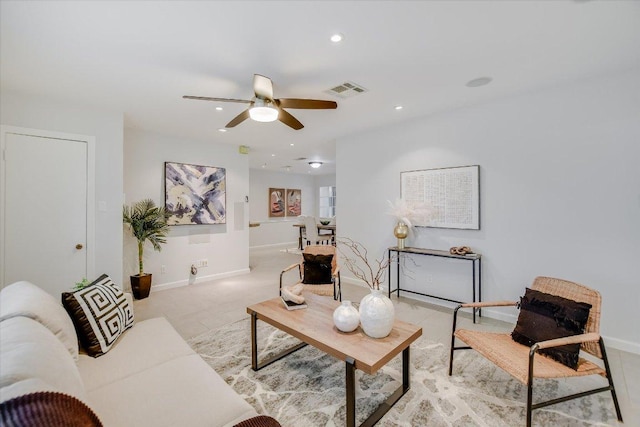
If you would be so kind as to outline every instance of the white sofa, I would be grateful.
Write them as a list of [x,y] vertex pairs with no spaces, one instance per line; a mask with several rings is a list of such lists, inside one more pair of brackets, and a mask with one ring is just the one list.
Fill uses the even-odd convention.
[[78,352],[78,343],[73,324],[62,305],[46,292],[29,282],[17,282],[0,290],[0,403],[15,397],[39,391],[56,391],[74,396],[91,408],[105,426],[123,427],[132,426],[231,426],[256,416],[256,411],[227,385],[223,379],[195,353],[163,317],[138,322],[123,334],[106,354],[96,358]]

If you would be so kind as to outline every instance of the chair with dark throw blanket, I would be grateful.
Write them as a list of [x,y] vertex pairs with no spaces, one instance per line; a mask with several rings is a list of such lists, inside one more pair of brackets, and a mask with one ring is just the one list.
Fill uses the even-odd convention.
[[303,283],[303,290],[307,291],[320,295],[331,296],[336,300],[341,300],[340,270],[337,261],[336,247],[329,245],[309,245],[304,248],[302,255],[303,259],[300,263],[293,264],[283,270],[280,275],[280,295],[282,295],[283,281],[286,277],[284,274],[298,267],[298,283]]
[[[518,380],[527,386],[527,426],[531,426],[532,410],[596,393],[610,391],[618,420],[622,419],[603,340],[599,333],[601,298],[599,292],[573,282],[547,277],[537,277],[519,302],[510,301],[467,303],[459,306],[454,310],[449,370],[452,375],[454,350],[473,349]],[[478,330],[456,329],[458,309],[479,307],[519,306],[520,312],[515,329],[510,333],[483,332]],[[538,403],[532,403],[533,378],[561,378],[582,376],[599,375],[605,378],[608,384],[601,387]],[[600,360],[593,362],[579,356],[581,350]],[[464,342],[467,346],[456,346],[456,338]]]

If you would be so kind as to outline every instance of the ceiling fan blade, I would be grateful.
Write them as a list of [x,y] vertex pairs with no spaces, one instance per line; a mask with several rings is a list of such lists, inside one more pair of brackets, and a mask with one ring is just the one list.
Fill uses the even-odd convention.
[[286,111],[280,108],[279,113],[278,120],[295,130],[299,130],[303,128],[304,127],[301,122],[296,119],[296,118]]
[[186,95],[182,97],[185,99],[201,100],[208,101],[224,102],[245,103],[250,103],[253,101],[247,100],[236,99],[222,98],[207,97],[197,96],[188,96]]
[[259,98],[273,100],[273,85],[271,80],[267,77],[258,74],[254,74],[254,79],[253,84],[255,96]]
[[279,106],[283,108],[304,109],[337,109],[337,103],[333,101],[320,100],[304,99],[299,99],[285,98],[276,100],[276,102]]
[[229,128],[230,128],[234,127],[249,118],[249,110],[247,109],[242,112],[233,119],[224,127]]

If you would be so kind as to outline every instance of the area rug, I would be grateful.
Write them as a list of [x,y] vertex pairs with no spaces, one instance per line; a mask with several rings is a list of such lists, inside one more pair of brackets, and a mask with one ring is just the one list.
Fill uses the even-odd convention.
[[[248,318],[188,340],[191,347],[247,401],[260,413],[275,417],[284,427],[345,426],[345,364],[310,345],[257,372],[250,368],[250,323]],[[473,351],[460,351],[456,353],[453,376],[448,376],[448,346],[421,338],[411,345],[411,388],[379,422],[377,426],[484,426],[488,427],[525,425],[526,387]],[[608,392],[594,395],[533,411],[533,426],[603,426],[616,424],[612,400]],[[356,370],[356,423],[360,424],[399,386],[401,379],[401,359],[397,357],[373,376]],[[594,377],[568,380],[536,380],[534,387],[534,402],[557,397],[597,385],[603,385],[604,379]],[[260,360],[298,342],[295,338],[259,321],[258,329]]]

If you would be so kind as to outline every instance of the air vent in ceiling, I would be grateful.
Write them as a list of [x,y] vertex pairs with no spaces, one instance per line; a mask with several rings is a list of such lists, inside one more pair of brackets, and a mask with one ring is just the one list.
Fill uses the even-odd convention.
[[300,157],[293,160],[299,161],[306,160],[308,159],[305,157]]
[[344,99],[346,98],[350,98],[368,91],[368,90],[361,86],[355,83],[351,82],[345,82],[332,88],[324,91],[324,92]]

